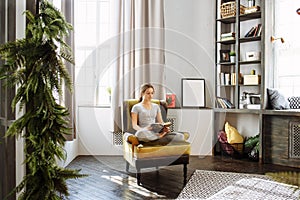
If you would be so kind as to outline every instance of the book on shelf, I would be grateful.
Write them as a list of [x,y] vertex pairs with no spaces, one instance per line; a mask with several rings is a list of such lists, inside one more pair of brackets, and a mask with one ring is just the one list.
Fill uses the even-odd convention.
[[261,32],[262,26],[261,24],[257,24],[256,26],[251,27],[251,29],[246,33],[244,37],[256,37],[261,36]]
[[235,32],[231,32],[227,33],[222,33],[220,39],[222,41],[235,40]]
[[218,81],[219,85],[236,85],[236,73],[226,73],[223,72],[219,73],[219,76]]
[[261,36],[262,29],[262,25],[260,23],[259,25],[257,33],[257,36]]
[[259,11],[260,11],[260,7],[258,6],[253,6],[251,7],[246,7],[245,10],[245,14],[253,13]]
[[235,37],[229,36],[231,37],[224,37],[222,38],[221,36],[221,41],[224,41],[235,40]]
[[228,109],[226,108],[232,109],[236,107],[231,103],[229,99],[222,97],[218,97],[216,98],[218,107],[221,108]]
[[231,85],[236,85],[236,73],[231,73],[231,79],[230,77],[231,81]]
[[231,37],[235,37],[235,32],[230,32],[226,33],[221,33],[221,38]]
[[224,73],[222,72],[220,73],[219,74],[219,85],[225,85],[225,80]]
[[230,80],[231,82],[230,78],[230,76],[231,78],[230,73],[225,73],[224,75],[224,79],[225,85],[229,85],[231,84]]

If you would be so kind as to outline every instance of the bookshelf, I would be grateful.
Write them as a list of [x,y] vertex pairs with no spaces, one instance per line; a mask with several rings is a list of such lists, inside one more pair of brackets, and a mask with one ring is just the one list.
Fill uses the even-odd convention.
[[[256,1],[255,9],[251,9],[247,7],[247,1],[239,0],[235,0],[236,15],[224,17],[223,15],[221,6],[229,1],[220,0],[216,0],[216,24],[215,67],[215,108],[232,109],[246,109],[245,100],[249,94],[261,95],[262,99],[263,86],[262,82],[263,76],[263,45],[262,36],[264,27],[262,17],[263,3],[265,2]],[[222,107],[218,100],[222,98],[234,105],[230,108],[226,107],[227,108]],[[229,52],[235,52],[236,56],[232,59],[228,59],[229,56]],[[243,9],[238,9],[239,7],[243,7]]]
[[[235,15],[227,17],[222,16],[222,4],[230,2],[221,0],[216,0],[216,18],[215,22],[216,26],[215,41],[215,95],[214,118],[214,125],[215,135],[220,130],[222,130],[225,123],[227,121],[238,129],[242,135],[247,137],[256,135],[261,132],[262,126],[261,120],[262,118],[262,110],[264,102],[264,31],[264,1],[260,0],[256,1],[255,8],[250,11],[247,0],[235,0],[231,2],[235,2]],[[253,105],[248,105],[253,103],[248,100],[253,96],[260,96],[260,101]],[[228,52],[235,51],[235,56],[234,60],[230,59],[226,60]]]
[[[226,0],[216,0],[216,18],[215,22],[216,26],[215,41],[215,105],[213,110],[214,130],[214,155],[221,151],[217,141],[217,134],[219,130],[224,130],[224,125],[227,121],[232,125],[245,137],[253,136],[259,134],[259,161],[263,163],[270,163],[299,168],[300,160],[290,157],[291,147],[294,144],[290,140],[294,135],[292,127],[299,127],[299,120],[300,112],[298,109],[282,110],[271,110],[268,105],[266,88],[273,87],[273,57],[272,50],[273,46],[270,38],[273,34],[274,7],[276,2],[271,1],[266,3],[262,0],[256,0],[256,5],[260,6],[260,10],[247,14],[240,13],[239,5],[247,5],[248,0],[234,0],[236,7],[236,15],[224,18],[220,13],[220,6]],[[246,92],[253,92],[254,96],[260,93],[260,100],[259,107],[247,103],[240,97]],[[228,82],[220,79],[220,73],[236,73],[234,84],[222,84]],[[223,52],[229,52],[233,50],[237,53],[234,61],[228,61],[220,60],[221,55],[220,50]],[[251,37],[247,37],[247,33],[259,24],[262,26],[261,33],[251,35]],[[236,37],[223,41],[220,34],[234,32]],[[226,104],[227,100],[231,102],[234,106],[221,106],[218,99],[226,99],[222,104]],[[260,75],[260,78],[250,76],[253,69],[256,75]],[[245,79],[249,79],[247,83],[244,82],[245,75],[250,75]],[[248,52],[249,59],[245,59],[246,52]],[[252,52],[260,52],[259,57]],[[255,83],[251,78],[258,78]],[[249,108],[243,105],[251,105]]]

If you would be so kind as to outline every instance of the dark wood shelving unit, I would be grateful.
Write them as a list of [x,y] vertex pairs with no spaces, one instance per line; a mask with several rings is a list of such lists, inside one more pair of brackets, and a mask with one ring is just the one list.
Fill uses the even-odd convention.
[[[293,134],[294,129],[298,130],[300,126],[300,109],[278,110],[272,110],[268,109],[267,88],[271,86],[270,82],[272,70],[266,69],[265,66],[269,66],[272,62],[271,58],[264,56],[271,56],[272,46],[266,42],[266,34],[270,34],[270,25],[265,22],[269,20],[265,18],[273,17],[272,5],[274,7],[274,2],[266,2],[262,0],[256,0],[260,5],[260,11],[247,14],[240,14],[240,9],[236,6],[236,16],[221,18],[220,9],[222,0],[216,0],[216,32],[215,36],[216,40],[215,45],[215,97],[216,97],[214,110],[214,134],[215,132],[214,144],[218,141],[217,134],[219,130],[224,130],[224,123],[228,122],[237,128],[242,134],[247,131],[253,136],[259,132],[260,137],[259,144],[259,161],[263,163],[269,163],[299,168],[300,164],[300,160],[295,158],[290,155]],[[242,93],[249,91],[259,91],[261,96],[260,109],[244,109],[245,105],[240,99]],[[240,71],[250,75],[250,71],[254,69],[258,70],[260,75],[260,84],[243,85],[240,81]],[[220,62],[221,50],[235,50],[236,57],[234,62]],[[255,23],[262,25],[261,35],[254,37],[245,37],[241,33],[241,25],[243,31],[250,30],[245,35],[249,33]],[[257,60],[248,60],[241,56],[245,52],[249,52],[249,49],[254,49],[261,52]],[[235,84],[231,85],[224,85],[227,81],[220,81],[220,74],[235,74]],[[234,32],[234,39],[225,41],[221,41],[220,34]],[[226,103],[218,101],[221,99],[229,100],[236,108],[222,108],[228,106]],[[240,5],[241,0],[235,0],[236,5]],[[217,146],[215,150],[217,153]]]
[[[231,124],[240,123],[249,123],[249,119],[241,122],[237,119],[243,116],[250,116],[254,119],[259,133],[262,129],[262,109],[246,109],[241,105],[240,98],[244,91],[251,90],[255,90],[259,92],[263,99],[264,95],[264,54],[263,56],[264,48],[264,8],[264,1],[259,0],[260,10],[252,13],[244,14],[240,14],[239,8],[236,8],[236,15],[231,17],[221,18],[220,12],[220,5],[223,0],[216,0],[216,32],[215,36],[216,40],[215,45],[215,97],[228,98],[232,104],[233,102],[235,109],[224,108],[216,101],[214,111],[214,130],[216,133],[223,128],[225,122],[228,121],[233,123]],[[259,84],[244,85],[241,81],[242,76],[240,76],[241,71],[250,71],[254,68],[259,70],[259,74],[261,75],[261,83]],[[248,51],[248,45],[257,47],[261,53],[259,60],[247,60],[240,55]],[[245,37],[241,32],[241,27],[246,30],[252,28],[251,26],[256,23],[262,25],[261,35],[253,37]],[[236,57],[234,62],[220,62],[220,50],[234,50],[236,53]],[[233,85],[226,85],[220,84],[225,82],[220,81],[220,75],[225,73],[235,74],[234,78],[235,80]],[[234,32],[234,39],[226,40],[221,40],[221,34]],[[235,0],[236,5],[240,5],[241,0]],[[260,105],[263,109],[263,100]],[[260,150],[260,158],[263,156]]]
[[[217,12],[216,21],[216,50],[215,54],[216,60],[215,62],[216,68],[215,78],[217,84],[219,78],[219,73],[226,73],[235,74],[235,83],[240,83],[240,77],[239,75],[242,68],[250,67],[247,65],[261,65],[260,72],[264,70],[262,59],[249,61],[241,60],[241,53],[242,49],[241,44],[248,44],[254,45],[263,46],[262,35],[253,37],[241,37],[240,29],[242,21],[243,22],[254,20],[261,20],[257,23],[262,23],[262,11],[260,10],[252,13],[244,14],[239,14],[239,9],[236,10],[237,15],[232,17],[220,18],[221,14],[220,15],[219,5],[217,7],[216,14]],[[216,97],[221,95],[217,94],[218,88],[216,87],[221,87],[232,88],[224,92],[231,95],[229,100],[233,102],[238,109],[239,106],[240,86],[254,86],[258,86],[261,94],[262,86],[261,84],[246,85],[240,84],[234,84],[230,87],[228,85],[216,84],[215,90],[216,92]],[[236,58],[234,62],[220,62],[219,50],[231,50],[234,49],[236,53]],[[224,40],[220,40],[220,35],[223,33],[227,33],[229,32],[234,32],[235,39]],[[236,5],[240,5],[240,0],[235,0]],[[221,3],[221,0],[217,0],[217,6],[219,1]],[[257,42],[257,44],[252,44],[252,42]],[[261,52],[264,50],[261,48]],[[226,98],[228,96],[223,96]]]

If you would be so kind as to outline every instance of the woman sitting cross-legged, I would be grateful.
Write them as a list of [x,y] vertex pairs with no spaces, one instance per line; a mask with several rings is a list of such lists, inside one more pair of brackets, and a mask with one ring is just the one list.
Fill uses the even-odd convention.
[[154,87],[150,84],[144,84],[141,88],[141,93],[140,102],[133,106],[131,111],[132,123],[133,128],[136,130],[135,136],[138,138],[139,142],[143,142],[162,141],[166,142],[167,141],[185,141],[184,134],[175,132],[170,132],[169,127],[164,126],[160,132],[156,132],[151,125],[157,123],[164,124],[162,117],[161,110],[158,104],[152,103],[151,101],[153,97],[154,93]]

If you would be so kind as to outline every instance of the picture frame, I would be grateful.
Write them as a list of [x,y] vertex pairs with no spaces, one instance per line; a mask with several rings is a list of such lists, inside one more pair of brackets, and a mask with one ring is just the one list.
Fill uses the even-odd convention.
[[201,78],[184,78],[181,80],[182,100],[182,107],[195,108],[202,108],[206,107],[205,85],[205,79]]
[[230,50],[220,50],[220,62],[230,62]]

